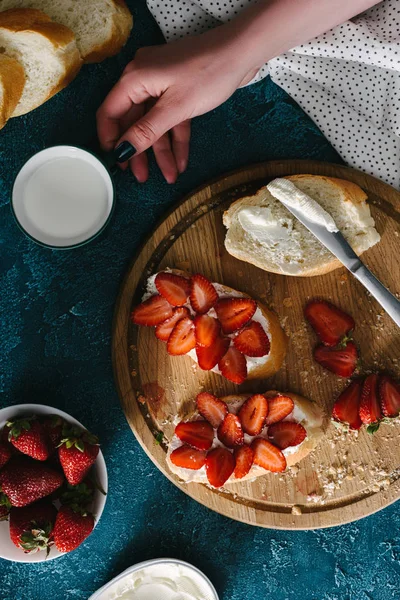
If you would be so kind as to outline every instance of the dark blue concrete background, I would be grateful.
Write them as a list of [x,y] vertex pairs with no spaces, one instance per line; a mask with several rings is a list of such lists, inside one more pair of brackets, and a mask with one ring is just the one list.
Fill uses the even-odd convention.
[[110,357],[110,333],[114,302],[123,276],[136,249],[166,209],[193,188],[219,174],[252,162],[281,158],[310,158],[338,162],[339,158],[315,126],[283,91],[267,80],[248,89],[239,91],[222,107],[194,122],[190,166],[175,186],[166,185],[153,163],[150,182],[139,186],[130,174],[117,175],[118,206],[112,224],[104,234],[89,246],[68,252],[46,250],[27,240],[15,225],[9,209],[10,188],[16,171],[31,154],[51,144],[67,142],[84,144],[95,134],[95,110],[137,47],[161,41],[160,34],[142,0],[130,1],[136,20],[131,40],[121,54],[98,65],[86,65],[70,87],[31,114],[9,122],[0,135],[0,297],[1,341],[0,374],[1,406],[28,402],[47,403],[69,412],[100,436],[108,468],[110,492],[105,510],[97,529],[79,549],[61,559],[37,565],[19,565],[0,560],[0,600],[84,600],[107,580],[135,562],[154,557],[180,557],[203,569],[215,584],[223,600],[400,600],[400,521],[397,504],[360,522],[334,529],[311,532],[282,532],[255,528],[223,518],[189,499],[160,474],[138,445],[125,420],[114,388]]

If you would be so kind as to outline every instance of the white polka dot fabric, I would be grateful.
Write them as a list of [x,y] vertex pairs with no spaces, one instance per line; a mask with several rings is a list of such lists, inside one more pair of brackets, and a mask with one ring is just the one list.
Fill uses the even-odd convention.
[[[313,119],[341,156],[348,164],[382,179],[400,190],[400,0],[385,0],[373,8],[326,33],[272,60],[262,68],[251,83],[258,81],[269,74],[274,81],[296,100],[306,113]],[[188,35],[195,35],[230,19],[257,0],[146,0],[167,41]]]

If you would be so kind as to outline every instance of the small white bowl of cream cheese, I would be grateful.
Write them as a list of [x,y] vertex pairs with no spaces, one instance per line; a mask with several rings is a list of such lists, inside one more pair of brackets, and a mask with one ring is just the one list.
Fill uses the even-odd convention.
[[127,569],[92,595],[88,600],[218,600],[217,592],[208,578],[199,570],[191,564],[175,559],[164,558],[151,560],[139,563]]

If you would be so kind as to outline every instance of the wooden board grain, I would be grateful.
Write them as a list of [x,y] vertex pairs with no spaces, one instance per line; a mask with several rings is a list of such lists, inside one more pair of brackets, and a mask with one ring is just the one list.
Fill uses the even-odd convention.
[[[233,258],[225,251],[222,213],[235,199],[253,193],[272,178],[297,173],[321,174],[350,180],[361,186],[367,193],[377,228],[382,237],[381,242],[363,255],[364,261],[386,286],[399,296],[400,288],[400,194],[389,186],[359,171],[332,164],[298,160],[262,163],[227,175],[197,190],[187,197],[167,215],[144,244],[132,263],[121,289],[115,311],[113,334],[113,362],[116,382],[123,409],[134,433],[143,448],[160,470],[185,493],[213,510],[237,520],[264,527],[287,529],[302,529],[327,527],[353,521],[383,508],[400,497],[400,423],[384,424],[373,437],[363,430],[358,434],[342,434],[330,421],[329,416],[334,400],[347,383],[313,362],[312,353],[316,338],[303,320],[303,307],[313,297],[325,298],[353,314],[357,324],[355,339],[360,348],[363,372],[387,370],[397,377],[400,373],[400,331],[361,285],[343,268],[323,276],[308,278],[288,277],[268,273]],[[252,482],[237,483],[217,492],[201,484],[186,484],[170,473],[166,465],[165,443],[173,433],[173,420],[177,414],[181,417],[191,408],[196,394],[205,389],[221,395],[238,391],[290,390],[311,398],[322,406],[326,414],[324,425],[325,437],[317,451],[283,474],[268,473]],[[277,312],[290,339],[288,354],[282,369],[269,381],[246,382],[239,388],[217,375],[199,370],[189,357],[169,357],[163,343],[156,341],[153,328],[137,328],[130,323],[131,308],[141,300],[147,276],[168,266],[203,273],[212,280],[223,283],[263,301]],[[155,438],[160,431],[164,433],[164,442],[158,445]]]

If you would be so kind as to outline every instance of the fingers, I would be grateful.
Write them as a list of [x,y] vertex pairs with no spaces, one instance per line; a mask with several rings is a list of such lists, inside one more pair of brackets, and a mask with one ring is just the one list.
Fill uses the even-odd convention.
[[171,132],[172,142],[172,149],[179,173],[183,173],[187,167],[189,155],[189,146],[191,130],[191,125],[190,120],[187,120],[174,127]]
[[176,182],[178,174],[178,168],[172,151],[170,139],[168,133],[166,133],[154,143],[153,148],[156,160],[157,163],[167,182],[171,184]]
[[143,152],[155,144],[166,132],[170,130],[178,124],[185,118],[182,114],[182,107],[168,91],[158,99],[153,107],[140,119],[121,135],[116,145],[118,145],[124,142],[128,142],[135,148],[137,153]]
[[129,161],[130,167],[136,179],[140,183],[145,183],[147,180],[149,175],[149,171],[147,154],[145,152],[136,156],[135,156]]

